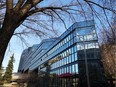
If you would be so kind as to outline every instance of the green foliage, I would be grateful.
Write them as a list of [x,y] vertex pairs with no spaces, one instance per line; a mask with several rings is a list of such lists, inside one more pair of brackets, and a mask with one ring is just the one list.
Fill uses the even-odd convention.
[[13,67],[14,57],[14,53],[10,58],[8,65],[6,68],[6,71],[3,78],[4,82],[10,83],[10,82],[12,78]]

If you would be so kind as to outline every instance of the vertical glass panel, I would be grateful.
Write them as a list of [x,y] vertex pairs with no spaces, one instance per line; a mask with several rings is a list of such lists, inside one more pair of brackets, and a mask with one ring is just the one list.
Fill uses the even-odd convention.
[[74,53],[73,46],[71,49],[71,53]]
[[68,42],[68,37],[66,37],[66,42]]
[[84,49],[84,44],[83,43],[81,44],[77,44],[77,49],[80,50]]
[[58,61],[60,62],[60,66],[62,66],[62,60]]
[[92,30],[92,27],[84,27],[79,30],[77,30],[77,32],[79,35],[92,34],[94,32],[96,32]]
[[53,68],[55,68],[55,62],[53,65]]
[[62,73],[62,68],[60,69],[61,71],[61,75]]
[[54,63],[52,64],[53,68],[55,68],[55,64]]
[[62,65],[66,64],[65,63],[65,58],[63,58],[62,61]]
[[61,74],[61,69],[59,69],[59,74]]
[[67,63],[71,63],[71,54],[69,57],[69,62]]
[[63,64],[60,65],[64,65],[64,59],[61,59],[61,63]]
[[92,40],[93,40],[93,35],[86,35],[87,37],[87,41]]
[[75,56],[73,52],[72,57],[72,61],[70,62],[74,62],[75,61],[75,57],[73,56]]
[[74,52],[77,52],[77,48],[75,44],[74,48]]
[[71,49],[69,47],[69,54],[71,54]]
[[70,42],[72,46],[73,43],[73,40],[71,38]]
[[79,36],[79,41],[84,41],[84,36]]
[[65,56],[64,53],[65,52],[62,53],[63,57]]
[[62,74],[64,74],[64,68],[62,68]]
[[69,41],[69,47],[71,45],[71,41]]
[[60,62],[60,66],[62,66],[62,60],[58,61]]
[[70,63],[69,62],[69,57],[67,57],[66,60],[66,64]]
[[77,39],[76,40],[76,35],[74,38],[74,43],[75,43]]
[[70,34],[68,37],[69,41],[70,39]]
[[67,61],[65,57],[63,60],[64,60],[64,65],[65,65]]
[[96,33],[95,28],[94,30],[93,28],[92,33]]
[[57,61],[56,63],[56,67],[59,67],[59,63],[61,62]]
[[99,48],[99,47],[98,43],[95,43],[95,47],[96,46],[95,48],[98,48]]
[[85,49],[88,49],[88,44],[87,43],[83,44],[85,45]]
[[64,73],[66,73],[66,67],[63,69],[65,70]]
[[75,65],[72,65],[72,73],[75,73]]
[[60,69],[60,74],[62,74],[62,69]]
[[77,59],[77,53],[73,54],[75,55],[75,62]]
[[78,64],[75,64],[75,72],[78,73]]
[[68,41],[66,44],[66,47],[68,47]]
[[66,58],[66,51],[64,53]]
[[69,66],[70,72],[71,74],[72,72],[72,66]]
[[69,67],[67,67],[67,74],[69,71]]
[[95,44],[93,43],[89,43],[88,45],[88,49],[91,48],[95,48]]
[[95,34],[93,34],[93,39],[96,40],[97,39],[97,35]]
[[87,41],[87,35],[84,35],[84,41]]

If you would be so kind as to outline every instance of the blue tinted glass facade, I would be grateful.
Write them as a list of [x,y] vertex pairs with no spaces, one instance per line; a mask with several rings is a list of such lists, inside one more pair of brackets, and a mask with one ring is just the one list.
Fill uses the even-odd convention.
[[[86,21],[82,22],[79,22],[74,24],[68,29],[59,37],[55,40],[54,40],[52,44],[47,47],[49,48],[47,48],[40,53],[40,51],[37,51],[30,56],[29,60],[20,68],[19,67],[19,72],[24,72],[27,70],[31,70],[38,69],[38,73],[46,72],[46,69],[50,74],[54,74],[58,76],[61,80],[60,80],[61,82],[59,87],[68,87],[68,84],[66,84],[72,82],[70,83],[74,86],[72,87],[107,87],[106,83],[105,78],[103,75],[103,68],[101,60],[100,49],[99,49],[97,36],[95,28],[94,21]],[[55,87],[57,87],[57,84],[60,81],[58,80],[57,80],[55,85],[56,85]],[[50,67],[48,71],[47,69],[48,65]],[[30,64],[27,64],[28,63]]]

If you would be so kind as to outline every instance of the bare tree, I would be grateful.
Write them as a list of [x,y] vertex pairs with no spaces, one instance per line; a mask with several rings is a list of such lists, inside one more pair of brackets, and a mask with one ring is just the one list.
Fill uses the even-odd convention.
[[103,60],[102,58],[103,62],[103,63],[106,75],[111,78],[116,78],[116,53],[115,55],[116,51],[116,25],[115,16],[114,19],[110,28],[108,29],[106,29],[102,30],[101,34],[102,40],[101,38],[102,42],[101,48],[102,50],[102,56]]
[[[58,32],[54,29],[55,23],[55,22],[60,23],[58,22],[62,22],[66,29],[66,21],[71,20],[75,21],[75,19],[79,20],[83,19],[82,17],[87,20],[88,19],[94,19],[98,18],[101,23],[101,19],[99,18],[104,18],[100,16],[104,15],[105,16],[105,20],[107,20],[108,25],[110,25],[108,17],[110,16],[106,15],[110,12],[111,14],[115,14],[116,8],[114,4],[115,0],[98,0],[94,1],[90,0],[82,0],[84,1],[76,0],[69,0],[65,2],[64,2],[61,0],[50,1],[44,0],[0,0],[0,15],[1,13],[0,20],[1,24],[0,35],[0,66],[2,62],[4,57],[4,55],[6,50],[9,42],[12,36],[15,35],[22,39],[23,38],[22,35],[33,34],[33,32],[40,37],[46,35],[51,32],[55,32],[56,35],[57,33]],[[25,29],[20,29],[20,31],[17,31],[17,29],[20,25],[25,27]],[[38,28],[33,26],[30,26],[33,25],[33,24],[38,26]],[[100,13],[102,9],[102,15],[99,14],[99,11]],[[109,6],[106,6],[106,2],[107,4]],[[78,13],[78,18],[77,16]],[[42,4],[43,2],[43,6]],[[29,24],[31,23],[31,25]],[[70,19],[67,19],[68,18]]]
[[[13,0],[7,0],[5,1],[1,1],[1,10],[2,11],[6,10],[5,13],[5,15],[1,16],[1,19],[3,19],[3,21],[1,21],[2,25],[1,29],[0,30],[0,40],[1,38],[0,45],[0,66],[3,60],[4,55],[7,48],[7,46],[10,40],[13,35],[17,35],[18,37],[22,39],[21,35],[23,34],[24,35],[31,33],[33,33],[33,32],[37,35],[41,37],[41,36],[46,35],[51,31],[55,32],[56,31],[52,28],[51,30],[50,26],[46,23],[48,22],[49,24],[49,19],[51,23],[52,21],[52,25],[53,25],[53,21],[58,20],[62,21],[65,26],[64,20],[60,17],[63,15],[61,12],[65,12],[65,13],[69,14],[70,9],[71,10],[73,11],[74,9],[69,8],[71,7],[77,5],[72,3],[67,5],[54,6],[50,5],[46,6],[42,7],[44,6],[39,6],[40,2],[41,4],[43,0],[18,0],[18,2],[14,3]],[[28,29],[25,29],[20,32],[13,33],[15,32],[14,31],[24,22],[23,26],[24,26]],[[28,25],[31,23],[35,23],[38,24],[41,29],[37,29]],[[42,19],[41,17],[42,15],[46,15],[47,17]],[[5,4],[6,8],[2,8],[3,7],[2,5]],[[30,16],[33,14],[33,17]],[[26,22],[23,21],[27,20],[26,21]],[[39,14],[34,14],[37,13]],[[47,21],[44,21],[45,20]]]

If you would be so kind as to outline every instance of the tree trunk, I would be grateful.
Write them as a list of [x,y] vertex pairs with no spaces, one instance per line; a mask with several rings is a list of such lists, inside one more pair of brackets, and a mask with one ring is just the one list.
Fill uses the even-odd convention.
[[[0,32],[0,65],[1,67],[2,63],[5,53],[6,50],[9,42],[12,36],[14,31],[8,31],[11,30],[10,28],[12,27],[8,26],[7,25],[6,29],[2,29]],[[13,30],[14,29],[12,29],[12,30]]]
[[14,32],[18,26],[22,23],[24,23],[22,22],[26,19],[27,15],[20,16],[22,15],[17,11],[15,11],[11,10],[11,11],[7,13],[8,12],[6,12],[3,25],[2,28],[1,30],[0,28],[0,67],[4,58],[5,52],[7,48],[8,44],[10,40],[13,35]]

